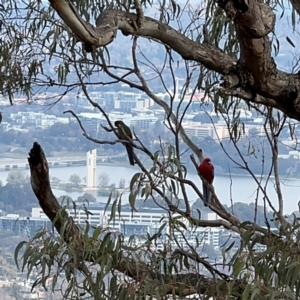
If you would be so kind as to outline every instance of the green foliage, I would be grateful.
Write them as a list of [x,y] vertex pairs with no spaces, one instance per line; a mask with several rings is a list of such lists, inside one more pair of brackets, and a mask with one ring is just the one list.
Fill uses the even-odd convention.
[[[247,287],[241,295],[243,299],[298,299],[300,291],[299,255],[295,241],[299,240],[299,221],[295,218],[292,223],[283,222],[278,224],[279,236],[274,232],[268,239],[268,245],[262,245],[259,239],[255,238],[252,230],[250,229],[244,232],[242,236],[241,245],[239,249],[235,254],[230,261],[233,277],[237,280],[244,279],[247,283]],[[283,290],[277,287],[285,287]]]
[[6,180],[8,184],[10,184],[14,186],[18,186],[23,185],[27,183],[29,183],[29,177],[24,173],[26,172],[17,170],[15,171],[11,171],[9,172]]
[[[91,228],[88,223],[80,229],[81,237],[68,243],[62,238],[44,230],[39,232],[29,241],[23,241],[15,248],[15,262],[21,270],[25,270],[29,277],[33,272],[37,272],[36,280],[32,287],[39,286],[52,290],[59,286],[62,290],[63,298],[87,295],[96,299],[105,299],[105,291],[109,292],[109,299],[134,299],[150,292],[161,297],[167,292],[159,276],[165,276],[164,280],[170,284],[176,284],[180,287],[179,295],[189,286],[188,282],[177,282],[176,277],[170,276],[172,272],[180,272],[188,268],[189,262],[182,253],[176,251],[170,254],[168,248],[171,246],[166,244],[162,250],[154,253],[146,249],[157,242],[165,227],[169,226],[173,228],[186,228],[177,216],[164,223],[154,235],[148,237],[147,242],[137,245],[133,235],[125,244],[123,237],[101,227]],[[124,269],[130,272],[137,272],[138,276],[143,284],[135,291],[136,281],[123,282],[124,277],[111,271]],[[116,204],[112,204],[111,218],[117,220]],[[59,236],[64,236],[69,226],[64,226]],[[64,216],[63,210],[57,215]],[[52,278],[52,285],[47,281]],[[72,207],[77,209],[73,202]],[[87,215],[90,213],[85,209]],[[83,260],[87,263],[82,264]],[[61,276],[63,271],[64,277]]]
[[84,193],[82,196],[78,196],[77,201],[80,202],[84,202],[86,201],[88,203],[96,202],[96,200],[95,196],[91,195],[93,194],[88,193]]
[[[80,245],[75,241],[67,243],[61,238],[45,230],[40,231],[29,241],[23,241],[16,247],[15,254],[15,260],[18,267],[22,270],[26,268],[28,277],[35,270],[38,274],[32,288],[39,285],[47,289],[54,290],[57,285],[61,285],[63,295],[66,299],[71,296],[77,295],[77,297],[87,294],[99,299],[105,289],[106,276],[116,264],[119,260],[122,254],[119,239],[114,240],[112,234],[98,227],[91,233],[90,226],[86,223],[86,227],[80,229],[82,236],[80,239]],[[83,265],[81,261],[85,260],[90,261],[89,267]],[[63,236],[68,227],[63,227],[60,233]],[[84,278],[75,270],[80,269],[85,276]],[[64,213],[64,209],[58,213],[63,219]],[[62,271],[67,281],[66,285],[64,284],[65,280],[61,275]],[[72,207],[76,209],[76,205],[73,203]],[[48,279],[52,279],[50,286]],[[21,257],[21,264],[18,263]],[[95,266],[99,265],[100,269]],[[85,210],[88,215],[90,213]]]
[[21,185],[17,183],[18,184],[10,184],[8,183],[4,186],[0,186],[0,209],[1,209],[8,213],[18,213],[21,209],[30,212],[32,207],[36,207],[37,203],[36,197],[33,192],[30,183],[26,183]]
[[110,179],[108,174],[104,172],[103,172],[99,174],[98,178],[98,182],[100,187],[107,187],[109,183]]
[[78,185],[81,183],[81,179],[79,175],[78,174],[74,174],[70,176],[69,181],[77,186]]

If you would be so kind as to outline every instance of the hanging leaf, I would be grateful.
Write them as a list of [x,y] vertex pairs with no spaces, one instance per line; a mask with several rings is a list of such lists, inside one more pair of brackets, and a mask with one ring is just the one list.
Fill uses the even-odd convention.
[[288,36],[286,36],[286,40],[295,48],[296,47],[294,43],[292,41]]

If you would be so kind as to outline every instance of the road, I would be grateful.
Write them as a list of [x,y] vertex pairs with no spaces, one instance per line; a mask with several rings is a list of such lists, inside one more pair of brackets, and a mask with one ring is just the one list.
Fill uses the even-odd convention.
[[[51,157],[47,158],[47,160],[49,163],[56,162],[61,162],[80,161],[84,161],[86,160],[86,156],[65,156],[63,157]],[[4,167],[7,165],[24,165],[28,164],[28,160],[26,159],[15,159],[7,158],[9,159],[0,160],[0,167]],[[121,157],[126,155],[126,152],[122,152],[122,153],[111,155],[97,156],[97,159],[108,159],[108,158],[112,159],[117,157]]]

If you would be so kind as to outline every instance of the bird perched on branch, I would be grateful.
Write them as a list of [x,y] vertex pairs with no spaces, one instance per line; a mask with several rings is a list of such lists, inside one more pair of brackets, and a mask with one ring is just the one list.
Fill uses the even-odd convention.
[[[130,128],[121,121],[117,121],[113,124],[117,127],[117,132],[120,139],[123,140],[129,140],[128,137],[131,139],[133,138],[132,135]],[[130,165],[134,166],[134,150],[132,145],[128,143],[123,143],[123,144],[126,148],[130,164]]]
[[[209,158],[205,158],[199,166],[199,172],[202,177],[210,184],[214,183],[213,182],[214,176],[214,168],[212,164],[211,163],[211,159]],[[203,197],[204,205],[207,206],[209,202],[210,196],[210,192],[204,182],[203,183]]]

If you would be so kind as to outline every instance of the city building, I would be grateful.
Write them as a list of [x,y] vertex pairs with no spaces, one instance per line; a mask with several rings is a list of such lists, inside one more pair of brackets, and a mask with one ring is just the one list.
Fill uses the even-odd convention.
[[103,217],[104,215],[103,224],[105,226],[111,226],[113,223],[115,228],[119,228],[120,229],[123,224],[127,224],[128,222],[137,226],[140,224],[149,223],[147,224],[159,223],[166,215],[166,211],[162,209],[158,208],[154,208],[140,209],[137,211],[132,211],[131,207],[129,206],[125,206],[127,207],[122,207],[120,214],[116,213],[114,220],[110,221],[112,214],[111,216],[111,211],[108,209],[105,213],[103,210]]
[[213,137],[214,135],[214,129],[212,125],[210,124],[202,124],[198,122],[183,122],[182,125],[185,131],[188,136],[192,136],[202,138],[209,137]]
[[97,91],[92,91],[94,92],[89,92],[89,96],[91,99],[93,101],[101,106],[106,106],[106,101],[102,94],[103,93],[101,93]]
[[218,220],[223,219],[214,212],[208,211],[204,211],[202,212],[201,213],[201,219],[204,220]]
[[[88,212],[82,209],[74,210],[67,210],[77,224],[85,225],[87,220],[91,226],[102,226],[109,229],[123,234],[127,237],[134,235],[142,237],[148,234],[151,236],[160,232],[157,247],[161,248],[164,243],[168,242],[168,234],[170,230],[166,217],[166,211],[159,208],[151,208],[141,209],[138,211],[132,211],[130,206],[123,206],[120,214],[115,211],[115,218],[113,218],[110,210],[105,211],[102,206],[98,208],[94,207],[88,208]],[[186,230],[178,231],[173,232],[177,243],[184,245],[188,241],[191,245],[196,246],[208,244],[214,247],[219,247],[224,244],[229,236],[227,235],[224,241],[224,233],[229,233],[222,227],[204,227],[190,228],[188,223],[185,219]],[[43,220],[47,219],[41,208],[37,207],[32,209],[32,218],[29,219],[36,220],[35,226],[44,224]],[[202,220],[215,220],[220,219],[216,213],[202,211]],[[5,228],[9,229],[11,228],[15,230],[14,227],[11,216],[8,223],[3,222]],[[175,241],[172,246],[176,246]],[[234,239],[236,238],[233,232]]]
[[138,222],[124,222],[120,224],[120,232],[126,236],[128,237],[132,235],[145,236],[147,235],[149,224],[149,222],[142,223]]
[[[76,223],[81,224],[85,224],[87,220],[91,226],[99,226],[103,224],[103,209],[99,210],[100,209],[88,209],[88,214],[86,210],[82,209],[78,208],[80,209],[72,210],[68,210],[69,215],[73,218]],[[48,218],[40,207],[34,207],[36,208],[32,208],[32,212],[31,214],[33,218],[39,219],[48,220]]]
[[170,231],[169,225],[167,224],[162,228],[163,223],[157,223],[149,225],[148,230],[149,235],[152,236],[160,232],[160,234],[157,245],[158,248],[161,248],[164,243],[170,242],[172,247],[177,247],[179,243],[179,245],[183,247],[187,242],[194,247],[197,247],[201,245],[206,244],[210,245],[214,247],[220,247],[221,245],[220,243],[222,235],[225,230],[223,228],[213,227],[198,227],[192,230],[190,229],[178,231],[173,231],[174,238],[175,242],[169,241]]
[[137,127],[141,129],[148,129],[157,122],[158,118],[153,115],[145,114],[141,114],[137,116],[131,118],[130,125],[130,127],[134,127],[133,128]]
[[87,168],[86,187],[88,189],[95,189],[97,186],[96,172],[97,164],[97,149],[93,149],[93,150],[87,152],[87,162],[86,164]]
[[9,215],[0,217],[0,230],[5,231],[11,231],[17,235],[26,234],[30,236],[34,235],[37,231],[47,227],[48,230],[52,230],[52,225],[51,221],[47,218],[33,217],[29,217],[25,218],[20,216],[16,214],[7,214]]
[[[100,113],[82,113],[78,114],[78,116],[82,121],[83,124],[86,129],[86,130],[98,128],[100,125],[104,126],[108,126],[108,123],[105,117]],[[107,114],[109,118],[109,119],[112,124],[117,120],[122,120],[126,125],[130,126],[130,121],[132,117],[132,114],[120,113],[109,113]]]
[[136,108],[137,100],[139,96],[138,94],[131,92],[125,92],[121,91],[117,93],[117,99],[115,102],[115,109],[118,109],[125,112],[131,112],[132,107],[133,108]]
[[[78,208],[77,210],[68,210],[69,213],[73,218],[76,222],[81,224],[87,221],[92,225],[102,225],[106,227],[114,228],[120,231],[122,226],[125,224],[135,225],[137,226],[140,224],[146,224],[158,223],[164,218],[166,214],[166,210],[151,208],[145,209],[141,209],[133,212],[129,206],[123,207],[119,215],[116,211],[115,217],[113,220],[111,212],[109,207],[106,212],[103,207],[98,207],[90,205],[88,208],[89,214],[83,209]],[[47,218],[43,211],[40,207],[32,208],[32,217],[36,218],[40,218],[44,219]]]
[[[69,118],[67,117],[57,117],[53,115],[50,115],[38,112],[31,112],[24,111],[26,112],[19,111],[19,112],[10,114],[10,117],[15,123],[20,125],[25,124],[30,124],[40,128],[45,129],[52,126],[57,123],[66,124],[70,123],[69,122]],[[14,128],[15,130],[15,125]]]
[[114,109],[115,107],[115,102],[117,99],[117,93],[115,92],[105,92],[103,95],[103,96],[105,100],[105,106],[108,111],[109,109],[109,111]]

